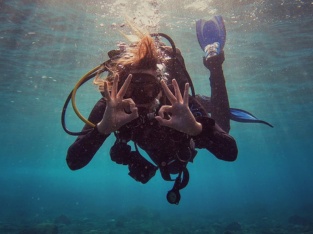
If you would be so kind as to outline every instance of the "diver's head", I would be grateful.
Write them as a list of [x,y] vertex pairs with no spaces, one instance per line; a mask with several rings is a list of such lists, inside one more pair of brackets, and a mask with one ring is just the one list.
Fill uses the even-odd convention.
[[132,80],[124,97],[127,98],[132,98],[138,107],[143,107],[150,108],[151,105],[155,105],[156,101],[161,95],[161,87],[160,82],[162,78],[162,75],[160,71],[159,64],[162,60],[154,40],[150,35],[144,35],[137,44],[124,48],[120,55],[116,59],[110,60],[112,61],[108,68],[111,74],[106,79],[109,85],[113,83],[113,77],[118,74],[119,78],[119,88],[123,85],[128,75],[132,74]]
[[[124,98],[132,98],[138,108],[144,108],[148,111],[151,112],[156,110],[160,104],[160,99],[162,96],[162,90],[160,82],[162,80],[167,81],[167,76],[165,62],[166,58],[160,47],[161,44],[148,34],[140,38],[137,43],[126,46],[114,53],[114,56],[110,56],[110,61],[104,65],[109,74],[105,79],[107,83],[109,91],[112,87],[115,75],[119,77],[118,90],[121,88],[127,78],[131,74],[133,77]],[[96,77],[94,84],[98,85],[100,91],[103,91],[103,80]],[[161,103],[165,102],[165,98],[162,98]]]

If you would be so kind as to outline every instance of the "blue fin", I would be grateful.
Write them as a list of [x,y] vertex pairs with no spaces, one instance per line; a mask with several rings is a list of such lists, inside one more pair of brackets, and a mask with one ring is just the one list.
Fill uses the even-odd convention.
[[238,122],[251,123],[262,123],[267,125],[273,128],[273,125],[265,121],[257,119],[255,116],[248,112],[241,109],[234,108],[230,108],[230,119]]
[[207,21],[202,19],[196,21],[196,30],[198,41],[203,51],[207,45],[212,44],[217,41],[220,45],[221,50],[223,50],[226,40],[226,31],[224,23],[222,16],[218,15],[220,16],[215,16],[211,19]]

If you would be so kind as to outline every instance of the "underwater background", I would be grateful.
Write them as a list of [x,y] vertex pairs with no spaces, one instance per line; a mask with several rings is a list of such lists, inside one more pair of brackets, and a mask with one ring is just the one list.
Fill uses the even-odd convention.
[[[115,0],[98,1],[42,0],[0,0],[0,101],[0,233],[263,233],[313,233],[313,99],[313,1],[299,0],[236,0],[177,0],[143,1]],[[119,30],[125,30],[125,17],[130,17],[141,27],[145,27],[151,32],[162,32],[168,34],[182,52],[197,93],[210,95],[208,72],[202,64],[203,53],[197,41],[195,29],[195,21],[201,18],[208,19],[215,15],[223,15],[227,31],[224,68],[231,108],[242,108],[271,123],[274,129],[262,124],[250,124],[231,122],[231,135],[235,137],[239,150],[238,160],[230,163],[219,160],[206,151],[200,151],[194,162],[188,165],[190,176],[189,185],[181,191],[182,198],[178,206],[168,204],[166,194],[172,187],[174,183],[163,181],[159,173],[145,185],[136,182],[128,174],[128,169],[111,161],[108,152],[115,139],[111,135],[87,167],[77,171],[71,171],[67,166],[65,160],[67,149],[76,138],[66,134],[61,127],[61,113],[64,102],[78,80],[91,69],[108,59],[107,52],[116,48],[117,41],[126,41]],[[76,99],[78,108],[86,117],[100,96],[90,81],[79,89]],[[70,106],[66,115],[67,128],[78,132],[83,125]]]

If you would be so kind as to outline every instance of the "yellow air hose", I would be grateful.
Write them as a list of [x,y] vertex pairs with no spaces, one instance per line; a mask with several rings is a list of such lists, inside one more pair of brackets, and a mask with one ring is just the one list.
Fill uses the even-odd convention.
[[95,124],[89,121],[84,117],[82,115],[79,111],[76,105],[76,101],[75,99],[76,93],[78,89],[86,79],[88,77],[93,73],[98,70],[99,70],[102,65],[99,65],[91,70],[80,79],[76,84],[72,92],[71,100],[72,104],[72,106],[76,114],[81,120],[87,124],[92,127],[95,127]]

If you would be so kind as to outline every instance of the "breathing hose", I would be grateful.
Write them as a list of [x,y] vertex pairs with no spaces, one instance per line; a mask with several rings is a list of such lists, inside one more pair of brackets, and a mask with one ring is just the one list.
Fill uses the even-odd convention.
[[78,109],[76,105],[76,93],[78,89],[90,75],[97,71],[98,71],[101,66],[100,64],[99,66],[98,66],[94,68],[82,77],[76,84],[72,92],[71,99],[72,105],[74,110],[76,114],[81,120],[87,124],[92,127],[95,127],[95,125],[96,124],[92,123],[82,116]]
[[62,126],[65,132],[71,135],[75,136],[82,135],[88,132],[89,130],[78,132],[73,132],[68,130],[65,123],[65,116],[68,104],[71,101],[73,109],[76,114],[81,120],[87,124],[92,127],[96,126],[94,125],[96,124],[92,123],[83,117],[79,111],[76,105],[76,100],[75,98],[78,88],[86,82],[92,78],[96,76],[96,75],[99,71],[100,67],[104,64],[101,64],[91,70],[80,79],[76,84],[71,92],[68,96],[64,104],[62,111],[61,120]]

